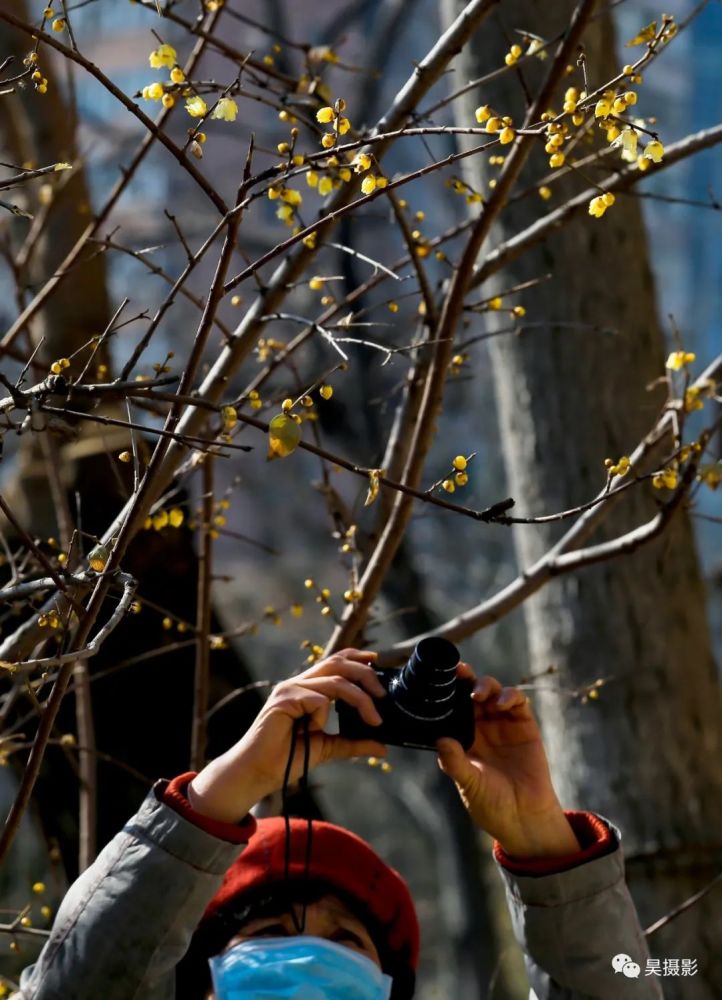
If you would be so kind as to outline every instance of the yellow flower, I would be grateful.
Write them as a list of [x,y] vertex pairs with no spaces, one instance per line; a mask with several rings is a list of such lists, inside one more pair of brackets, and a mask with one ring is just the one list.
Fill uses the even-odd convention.
[[551,190],[548,186],[544,185],[538,189],[538,194],[543,200],[547,200],[551,198],[552,194]]
[[695,361],[697,356],[692,352],[686,352],[681,350],[670,353],[666,361],[665,366],[668,369],[677,371],[686,365]]
[[300,192],[294,189],[284,188],[281,192],[281,199],[285,202],[293,206],[299,206],[302,202],[302,196]]
[[152,527],[157,531],[164,529],[169,524],[169,515],[167,510],[159,510],[152,517]]
[[335,110],[331,107],[327,106],[317,110],[316,117],[317,121],[322,124],[327,124],[334,120],[335,116]]
[[332,191],[333,187],[333,183],[331,178],[327,175],[322,177],[318,183],[318,192],[323,198],[327,195]]
[[715,490],[722,484],[722,461],[718,463],[707,465],[700,468],[698,476],[698,479],[703,482],[712,489]]
[[177,54],[175,49],[170,44],[164,43],[151,53],[149,57],[149,63],[151,68],[157,69],[165,67],[173,68],[177,61]]
[[486,121],[485,130],[486,133],[493,134],[499,131],[502,126],[501,118],[497,117],[491,117]]
[[228,431],[234,428],[238,422],[238,418],[236,408],[228,404],[221,409],[221,415],[223,420],[224,430]]
[[455,470],[464,471],[467,467],[467,459],[462,455],[457,455],[453,460],[452,464]]
[[368,195],[372,193],[377,188],[377,179],[372,173],[371,175],[366,176],[362,182],[361,187],[363,194]]
[[335,144],[336,140],[336,137],[334,133],[324,133],[321,139],[321,144],[323,148],[328,149],[332,148]]
[[644,150],[643,156],[655,163],[659,163],[661,161],[664,154],[664,148],[661,142],[657,140],[653,140],[648,143]]
[[279,219],[291,225],[293,220],[293,207],[285,203],[278,207],[276,214]]
[[703,409],[704,404],[704,400],[700,398],[702,390],[701,387],[691,386],[685,391],[684,402],[684,408],[686,412],[690,412]]
[[327,384],[320,386],[319,393],[324,400],[328,400],[332,397],[333,393],[333,387]]
[[187,100],[185,106],[186,110],[191,117],[202,117],[206,115],[207,111],[207,105],[203,98],[198,95],[195,95]]
[[514,141],[515,136],[515,132],[513,128],[507,126],[501,130],[499,136],[499,140],[500,144],[508,144]]
[[183,524],[184,518],[184,512],[179,508],[173,508],[169,513],[169,523],[171,527],[178,528]]
[[635,129],[631,128],[625,128],[621,135],[622,152],[621,156],[623,160],[630,163],[635,161],[637,157],[637,153],[638,135]]
[[550,157],[549,162],[550,168],[555,169],[561,167],[565,161],[565,154],[561,152],[554,152]]
[[611,113],[612,107],[611,103],[607,100],[601,99],[595,104],[595,118],[601,118],[607,117]]
[[666,468],[655,474],[652,478],[652,484],[654,488],[659,489],[665,488],[668,489],[675,489],[679,481],[679,477],[677,471],[673,468]]
[[364,153],[358,153],[353,160],[353,164],[354,172],[358,174],[362,173],[370,169],[372,162],[371,155]]
[[547,53],[543,50],[546,43],[540,38],[535,37],[530,40],[526,55],[537,55],[538,59],[543,60],[547,58]]
[[211,115],[212,119],[217,119],[229,121],[235,121],[238,111],[237,103],[234,99],[226,97],[221,97],[217,103]]
[[176,66],[171,70],[170,76],[171,82],[177,84],[183,83],[185,79],[185,75],[183,71],[180,67]]
[[630,460],[627,455],[620,457],[617,463],[612,463],[607,459],[608,464],[607,466],[609,473],[614,476],[623,476],[627,474],[630,468]]
[[348,118],[342,116],[337,119],[337,129],[339,134],[342,135],[346,134],[350,129],[351,126]]
[[477,108],[475,112],[475,117],[477,122],[481,124],[487,121],[491,116],[491,111],[488,105],[484,105]]
[[165,91],[161,83],[156,82],[143,88],[142,93],[142,97],[146,100],[161,100]]
[[310,188],[314,188],[318,186],[319,180],[319,176],[316,171],[310,170],[306,175],[306,182]]
[[606,212],[607,206],[602,196],[597,196],[590,200],[588,210],[589,214],[597,218],[601,218],[604,214]]

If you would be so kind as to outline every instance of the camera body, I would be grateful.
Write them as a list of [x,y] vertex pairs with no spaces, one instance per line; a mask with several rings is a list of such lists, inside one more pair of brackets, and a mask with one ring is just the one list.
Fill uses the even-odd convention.
[[475,719],[472,699],[473,681],[457,676],[456,670],[460,657],[454,644],[442,638],[430,637],[419,641],[405,666],[401,669],[377,671],[377,676],[386,690],[386,696],[375,700],[376,707],[382,718],[381,726],[367,725],[353,707],[340,701],[336,703],[340,735],[352,740],[371,739],[386,744],[419,749],[435,750],[438,738],[451,737],[459,741],[466,751],[473,744],[475,733]]

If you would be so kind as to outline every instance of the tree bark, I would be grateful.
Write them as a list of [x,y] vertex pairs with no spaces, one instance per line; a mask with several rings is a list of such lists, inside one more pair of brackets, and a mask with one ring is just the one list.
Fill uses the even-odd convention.
[[[644,925],[650,924],[711,880],[722,862],[722,774],[719,763],[722,710],[705,609],[705,599],[689,517],[679,512],[665,535],[633,556],[554,581],[524,605],[533,672],[556,668],[535,699],[562,804],[596,810],[618,824],[623,834],[629,883]],[[664,337],[656,314],[655,289],[639,201],[626,195],[600,219],[579,219],[482,286],[480,298],[551,271],[551,279],[512,301],[526,306],[528,320],[546,324],[515,336],[498,336],[489,342],[503,450],[511,492],[521,513],[548,514],[592,498],[604,480],[603,459],[629,453],[649,428],[665,393],[647,387],[663,373]],[[718,933],[722,916],[722,892],[714,891],[649,940],[655,956],[697,958],[699,971],[695,978],[665,979],[665,996],[689,999],[716,996],[722,972]],[[502,64],[514,28],[525,29],[549,39],[564,28],[575,4],[567,0],[550,7],[525,0],[513,0],[501,9],[505,30],[480,32],[457,60],[453,88]],[[471,91],[453,105],[459,125],[474,124],[474,107],[486,103],[520,123],[525,102],[520,73],[532,94],[545,64],[532,59],[491,85]],[[603,11],[585,34],[585,49],[591,89],[619,72],[612,19]],[[646,520],[654,509],[653,491],[646,487],[631,490],[603,530],[605,536]],[[557,540],[563,524],[517,527],[515,541],[520,566],[529,566]],[[507,207],[493,235],[495,242],[518,232],[545,211],[545,202],[535,194]],[[490,175],[486,156],[466,159],[467,180],[485,192]],[[570,693],[598,678],[609,678],[597,701],[584,704]],[[541,147],[531,158],[529,176],[542,177],[547,171]],[[554,186],[553,204],[579,185],[573,180]],[[441,0],[446,20],[459,10],[458,0]],[[642,89],[643,113],[655,113]],[[579,71],[565,85],[582,85]]]

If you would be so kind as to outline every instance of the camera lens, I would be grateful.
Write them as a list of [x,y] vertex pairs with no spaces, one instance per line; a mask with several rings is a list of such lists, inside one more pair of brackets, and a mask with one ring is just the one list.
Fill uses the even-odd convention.
[[440,721],[452,715],[454,708],[456,669],[460,656],[454,644],[442,638],[430,637],[420,641],[406,664],[389,687],[389,692],[399,710],[414,719],[430,722]]

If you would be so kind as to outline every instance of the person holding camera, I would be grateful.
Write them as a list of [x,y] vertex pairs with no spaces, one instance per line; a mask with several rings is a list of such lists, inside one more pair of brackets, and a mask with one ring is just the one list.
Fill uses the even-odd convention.
[[[337,701],[353,708],[369,730],[383,723],[378,707],[387,693],[374,667],[376,652],[346,648],[276,686],[248,731],[235,745],[200,771],[157,783],[137,813],[66,893],[39,961],[22,973],[19,996],[26,1000],[190,1000],[288,997],[339,1000],[407,1000],[414,995],[420,933],[413,902],[404,880],[355,834],[329,823],[279,817],[254,819],[251,807],[325,762],[369,755],[385,756],[384,743],[327,733],[330,710]],[[625,882],[619,831],[597,814],[563,810],[554,791],[539,730],[523,693],[490,677],[475,678],[471,667],[462,661],[456,670],[473,704],[473,741],[467,750],[451,736],[437,740],[438,765],[453,780],[474,823],[494,838],[494,856],[505,881],[515,932],[524,949],[534,997],[660,998],[656,977],[626,978],[616,972],[611,959],[624,953],[643,965],[649,953]]]

